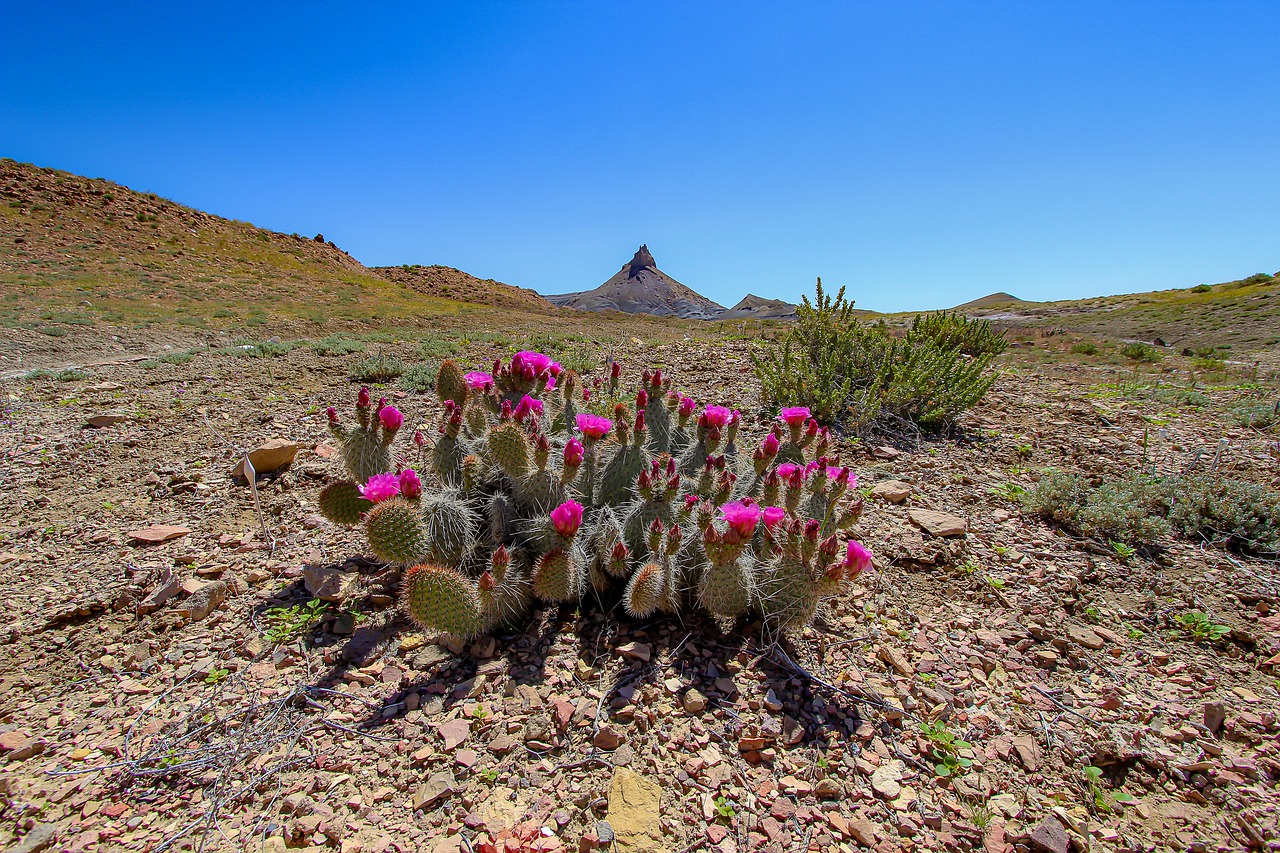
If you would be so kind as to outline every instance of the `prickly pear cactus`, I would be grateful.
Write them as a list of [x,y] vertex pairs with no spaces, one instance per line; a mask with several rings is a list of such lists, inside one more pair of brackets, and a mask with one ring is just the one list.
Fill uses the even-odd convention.
[[534,603],[565,604],[616,592],[626,612],[637,619],[699,607],[724,626],[748,616],[781,633],[798,632],[810,624],[822,600],[872,562],[869,552],[854,540],[841,545],[863,508],[852,471],[838,463],[828,435],[803,409],[785,409],[759,444],[741,449],[740,413],[679,394],[661,371],[645,371],[633,399],[623,390],[621,365],[610,364],[607,381],[576,376],[542,353],[525,351],[484,371],[464,372],[450,360],[442,364],[436,385],[442,410],[433,442],[415,433],[429,488],[412,468],[393,469],[391,445],[404,419],[399,411],[361,390],[356,406],[356,427],[344,427],[332,407],[327,414],[351,479],[329,484],[320,495],[321,511],[337,524],[361,525],[376,557],[403,566],[403,607],[420,625],[467,638],[517,623]]

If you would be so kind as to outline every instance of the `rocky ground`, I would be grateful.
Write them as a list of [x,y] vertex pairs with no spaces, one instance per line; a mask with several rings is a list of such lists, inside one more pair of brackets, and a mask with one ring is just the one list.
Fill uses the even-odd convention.
[[[1235,427],[1226,412],[1250,389],[1224,380],[1203,408],[1171,406],[1116,387],[1118,368],[1072,362],[1054,338],[1006,355],[997,389],[965,421],[964,438],[893,447],[875,440],[841,448],[871,493],[858,536],[876,552],[876,567],[840,596],[813,629],[785,648],[764,643],[753,628],[721,636],[695,616],[633,623],[609,600],[587,611],[543,610],[518,633],[485,638],[465,648],[416,630],[397,610],[398,570],[366,559],[360,533],[334,527],[317,514],[316,495],[337,466],[322,411],[355,395],[343,372],[305,348],[274,359],[202,353],[186,363],[95,365],[82,380],[6,381],[0,449],[0,587],[12,614],[0,630],[0,843],[17,850],[166,850],[519,851],[978,850],[1224,850],[1280,847],[1280,614],[1276,565],[1196,543],[1174,542],[1152,559],[1077,540],[1024,515],[1013,497],[1047,465],[1110,475],[1148,463],[1165,470],[1208,466],[1275,485],[1279,472],[1265,433]],[[697,397],[758,409],[744,342],[715,349],[676,344],[627,353],[628,371],[659,363]],[[231,475],[239,455],[276,437],[299,445],[293,466],[250,487]],[[1194,608],[1231,629],[1222,640],[1196,642],[1173,619]],[[438,410],[428,397],[401,395],[410,422],[431,423]]]

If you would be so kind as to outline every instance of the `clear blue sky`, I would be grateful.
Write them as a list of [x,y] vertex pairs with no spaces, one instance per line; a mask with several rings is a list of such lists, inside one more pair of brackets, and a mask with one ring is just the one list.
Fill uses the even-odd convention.
[[1039,300],[1185,286],[1280,270],[1280,2],[777,2],[592,3],[206,3],[8,3],[0,36],[0,155],[102,178],[275,230],[327,236],[367,264],[440,263],[553,294],[603,283],[646,241],[666,273],[728,305],[747,292],[796,300],[820,274],[827,285],[847,285],[860,307],[887,310],[950,306],[1000,289]]

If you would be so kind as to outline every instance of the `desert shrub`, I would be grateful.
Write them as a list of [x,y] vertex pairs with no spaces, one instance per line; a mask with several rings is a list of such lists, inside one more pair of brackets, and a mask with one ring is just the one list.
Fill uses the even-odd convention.
[[309,345],[318,355],[325,356],[346,355],[364,351],[364,343],[339,334],[331,334],[313,342]]
[[1081,342],[1072,345],[1070,350],[1072,354],[1095,355],[1100,352],[1100,348],[1095,344],[1091,342]]
[[68,368],[61,371],[56,374],[56,379],[61,382],[72,382],[85,380],[90,378],[90,374],[86,371],[74,368]]
[[303,342],[298,341],[282,342],[277,340],[257,341],[236,340],[233,346],[233,352],[237,352],[244,356],[255,358],[269,357],[274,358],[286,355]]
[[[964,355],[955,339],[937,333],[944,324],[930,319],[925,331],[909,330],[904,337],[894,337],[883,324],[863,326],[852,313],[853,303],[845,298],[843,287],[834,298],[826,294],[819,279],[815,300],[803,296],[797,319],[780,344],[771,343],[752,356],[766,406],[807,406],[820,420],[858,429],[888,417],[906,418],[928,429],[942,428],[982,398],[996,379],[988,370],[995,353]],[[938,337],[951,343],[939,344]]]
[[1268,429],[1280,422],[1280,401],[1273,403],[1256,401],[1245,403],[1235,408],[1232,413],[1233,419],[1239,426],[1258,429]]
[[1120,350],[1121,354],[1127,358],[1137,361],[1147,363],[1158,363],[1162,358],[1161,354],[1152,346],[1145,343],[1133,342],[1124,345]]
[[1080,535],[1101,541],[1139,544],[1156,542],[1174,532],[1188,538],[1223,541],[1229,546],[1253,554],[1280,554],[1280,494],[1252,482],[1213,475],[1152,475],[1135,472],[1124,477],[1105,480],[1094,488],[1081,476],[1051,470],[1022,498],[1025,508]]
[[1210,285],[1201,283],[1189,289],[1194,293],[1204,293],[1211,292],[1213,288]]
[[439,365],[430,363],[409,366],[398,379],[398,386],[404,390],[415,393],[425,393],[431,391],[435,385],[435,380],[439,370]]
[[55,373],[47,369],[39,368],[27,372],[20,377],[25,381],[36,381],[46,379],[51,379],[55,377]]
[[380,352],[357,363],[352,370],[352,377],[357,380],[366,382],[383,383],[388,382],[402,375],[405,370],[404,364],[398,359]]
[[57,326],[43,326],[38,328],[38,331],[48,336],[60,338],[65,336],[69,333],[64,328]]
[[418,349],[419,357],[426,359],[445,359],[454,357],[461,351],[461,347],[456,340],[433,334],[427,334],[420,339]]
[[188,363],[194,358],[194,353],[189,352],[184,352],[170,353],[160,357],[160,361],[170,364],[181,365]]
[[1004,332],[995,332],[988,321],[980,319],[970,319],[958,313],[945,311],[922,315],[915,315],[909,334],[917,338],[926,338],[944,350],[956,350],[968,356],[997,355],[1008,349],[1008,342]]

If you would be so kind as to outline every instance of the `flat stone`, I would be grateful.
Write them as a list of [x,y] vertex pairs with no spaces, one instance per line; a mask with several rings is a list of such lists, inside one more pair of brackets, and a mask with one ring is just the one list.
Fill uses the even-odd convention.
[[302,571],[304,586],[312,596],[327,602],[341,602],[346,598],[359,579],[357,574],[344,572],[330,566],[320,566],[306,565]]
[[453,750],[469,737],[470,725],[468,721],[460,719],[454,719],[441,724],[436,728],[443,740],[445,750]]
[[9,853],[37,853],[50,847],[55,841],[57,826],[51,823],[36,824],[15,846],[9,848]]
[[181,590],[182,586],[181,582],[177,576],[171,574],[160,582],[137,606],[136,611],[138,615],[144,615],[153,612],[175,597]]
[[900,503],[908,498],[913,493],[913,488],[910,484],[897,480],[891,480],[878,483],[871,489],[871,495],[895,504]]
[[623,853],[664,853],[671,849],[663,840],[660,824],[660,809],[662,789],[659,783],[626,768],[616,768],[609,789],[607,819],[614,832],[617,849]]
[[223,581],[215,581],[205,585],[194,594],[184,601],[178,612],[188,621],[193,622],[201,621],[226,600],[228,592],[228,584]]
[[1012,744],[1024,768],[1029,772],[1035,772],[1039,765],[1039,749],[1035,739],[1029,736],[1020,736],[1013,739]]
[[[299,449],[299,444],[279,438],[268,440],[248,454],[248,461],[258,476],[274,472],[286,467],[292,463]],[[236,481],[247,483],[249,472],[242,459],[232,468],[231,475]]]
[[887,644],[881,644],[878,649],[878,655],[881,660],[889,665],[900,675],[910,678],[915,674],[914,668],[903,654],[893,647]]
[[1203,714],[1203,724],[1211,733],[1216,734],[1222,727],[1225,721],[1226,712],[1224,702],[1217,701],[1206,703]]
[[89,417],[86,421],[86,426],[90,428],[100,429],[116,425],[127,420],[127,416],[119,414],[100,414]]
[[707,707],[708,701],[707,697],[695,688],[690,688],[684,695],[681,700],[682,706],[687,713],[699,713]]
[[592,743],[598,748],[606,750],[614,750],[621,746],[625,739],[624,735],[611,726],[603,726],[597,731]]
[[191,530],[183,526],[158,524],[149,527],[128,532],[127,536],[136,542],[144,544],[156,544],[164,542],[190,534]]
[[442,798],[453,792],[455,784],[455,777],[449,772],[439,772],[431,775],[426,781],[419,785],[414,793],[412,803],[415,811],[429,807]]
[[618,647],[617,652],[622,655],[648,663],[651,658],[651,650],[648,644],[638,642],[631,642]]
[[1069,853],[1070,847],[1070,837],[1060,821],[1055,817],[1051,816],[1046,818],[1032,830],[1029,841],[1031,850],[1041,853]]
[[912,509],[909,513],[910,521],[931,535],[938,537],[948,537],[965,535],[967,531],[967,522],[962,518],[951,514],[925,509]]
[[864,816],[859,815],[848,820],[847,825],[850,836],[861,845],[867,847],[873,847],[879,842],[873,823]]
[[1084,647],[1092,650],[1096,650],[1100,649],[1104,646],[1105,642],[1101,637],[1088,627],[1068,625],[1066,629],[1067,634],[1070,640]]
[[885,763],[876,768],[871,777],[871,785],[876,794],[887,800],[894,800],[901,794],[902,788],[898,782],[905,770],[905,766],[902,761],[894,760]]

